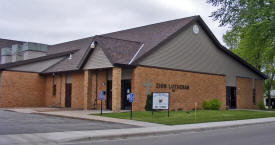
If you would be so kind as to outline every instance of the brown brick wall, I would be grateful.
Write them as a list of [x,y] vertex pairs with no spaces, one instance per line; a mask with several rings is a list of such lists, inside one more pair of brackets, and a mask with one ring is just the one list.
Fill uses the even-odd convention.
[[45,106],[44,100],[45,78],[36,73],[17,72],[13,71],[2,71],[2,76],[0,92],[0,107],[40,107]]
[[[47,107],[64,107],[65,105],[65,76],[63,74],[61,74],[56,75],[56,94],[57,95],[53,96],[53,86],[52,88],[53,82],[53,77],[52,75],[48,75],[46,78],[46,84],[44,92],[45,90],[45,103]],[[60,87],[61,85],[61,89]]]
[[239,109],[258,109],[257,105],[259,102],[259,101],[263,99],[263,80],[257,80],[255,81],[256,95],[256,104],[253,104],[253,98],[252,96],[253,92],[252,79],[247,78],[243,78],[237,77],[236,82],[236,87],[237,107]]
[[[145,87],[143,87],[143,84],[148,78],[152,84],[150,91],[153,92],[170,92],[170,109],[176,109],[181,108],[185,110],[190,110],[194,108],[195,101],[197,102],[199,108],[202,108],[202,101],[207,100],[214,98],[218,98],[222,103],[222,109],[225,109],[226,103],[226,93],[225,80],[225,76],[218,75],[204,74],[188,72],[179,71],[162,69],[145,67],[138,67],[133,71],[132,78],[132,91],[135,95],[135,100],[133,104],[133,110],[138,111],[144,110],[145,104],[146,102]],[[189,85],[189,90],[176,90],[173,93],[169,88],[164,89],[156,88],[156,83],[169,84],[185,85]]]
[[[57,74],[56,77],[56,96],[53,96],[52,89],[53,82],[52,75],[47,76],[46,81],[45,98],[46,106],[51,107],[49,106],[61,107],[65,107],[65,92],[66,78],[66,74]],[[83,84],[84,78],[84,73],[82,72],[74,72],[76,73],[72,73],[72,83],[71,102],[71,108],[76,109],[82,109],[83,107],[83,101],[84,92],[83,94],[84,82]],[[61,106],[60,103],[60,98],[61,100]],[[60,93],[60,90],[61,90],[61,95]],[[61,89],[60,89],[60,85],[61,87]]]
[[83,93],[84,86],[84,82],[83,84],[84,78],[84,72],[79,72],[75,73],[72,73],[72,96],[71,101],[72,99],[71,107],[75,109],[83,109],[84,97],[84,91]]
[[[97,92],[96,89],[96,73],[95,71],[91,71],[92,80],[91,80],[92,82],[91,87],[92,91],[91,95],[92,94],[91,100],[92,104],[91,103],[92,107],[92,108],[99,109],[100,109],[100,93],[101,91],[105,91],[106,93],[107,88],[107,71],[105,70],[98,70],[97,73]],[[102,100],[102,105],[103,109],[106,109],[106,94],[104,96],[103,102]],[[96,91],[97,93],[97,103],[95,107],[94,106],[96,95]]]

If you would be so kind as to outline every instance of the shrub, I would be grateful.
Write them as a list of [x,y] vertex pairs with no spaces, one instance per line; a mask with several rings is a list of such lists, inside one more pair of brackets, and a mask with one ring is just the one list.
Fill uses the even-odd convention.
[[202,105],[204,110],[209,110],[210,108],[210,106],[208,102],[207,101],[203,101]]
[[183,111],[183,109],[182,108],[178,108],[178,111]]
[[203,105],[202,103],[203,106],[203,109],[206,110],[219,110],[221,106],[221,102],[217,99],[213,99],[209,101],[203,101]]
[[258,108],[261,110],[262,110],[266,109],[264,103],[263,99],[262,102],[261,100],[258,104]]
[[145,108],[146,111],[151,111],[152,109],[152,94],[148,94],[147,97]]
[[210,109],[213,110],[219,110],[221,106],[221,102],[217,99],[213,99],[209,101],[210,105]]

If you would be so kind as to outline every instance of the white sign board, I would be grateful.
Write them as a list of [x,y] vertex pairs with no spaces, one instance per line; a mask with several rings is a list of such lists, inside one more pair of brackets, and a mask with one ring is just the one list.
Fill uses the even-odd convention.
[[152,109],[156,109],[161,110],[159,109],[168,110],[169,108],[169,93],[153,93],[152,105]]

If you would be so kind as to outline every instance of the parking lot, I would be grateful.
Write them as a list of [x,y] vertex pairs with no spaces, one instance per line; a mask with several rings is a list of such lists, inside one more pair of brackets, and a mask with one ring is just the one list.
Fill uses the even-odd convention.
[[21,113],[8,111],[0,110],[0,135],[15,134],[37,133],[60,132],[69,131],[92,130],[117,129],[124,128],[132,128],[137,126],[135,126],[116,123],[113,123],[101,121],[94,121],[88,120],[74,119],[58,117],[50,116],[46,115],[34,114]]

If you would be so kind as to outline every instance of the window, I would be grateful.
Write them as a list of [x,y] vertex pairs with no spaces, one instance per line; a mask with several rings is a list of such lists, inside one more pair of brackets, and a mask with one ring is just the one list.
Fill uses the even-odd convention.
[[253,104],[256,105],[256,90],[257,89],[253,88]]
[[53,92],[53,96],[56,96],[56,77],[57,76],[53,75],[53,83],[52,88],[53,86],[52,92],[53,90],[52,94]]

